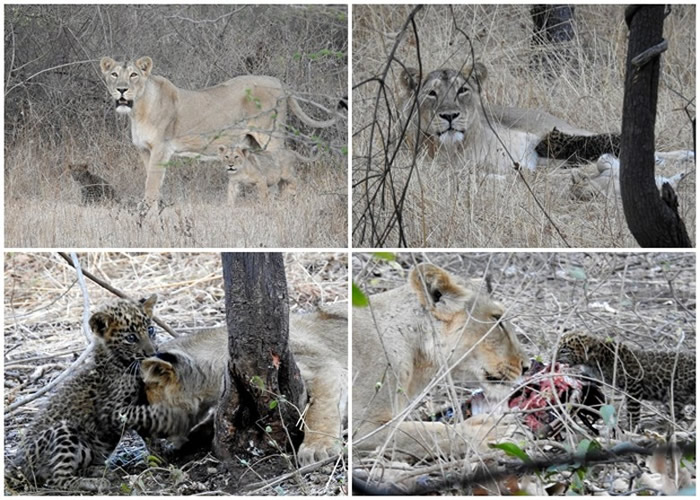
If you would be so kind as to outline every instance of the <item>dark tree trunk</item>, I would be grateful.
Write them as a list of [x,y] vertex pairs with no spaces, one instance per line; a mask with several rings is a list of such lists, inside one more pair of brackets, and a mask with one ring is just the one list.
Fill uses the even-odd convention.
[[641,247],[692,247],[684,224],[677,211],[677,200],[670,186],[665,187],[663,200],[657,189],[654,176],[655,160],[655,140],[654,133],[660,65],[660,58],[658,54],[649,58],[635,59],[643,52],[656,46],[662,42],[664,14],[665,6],[629,6],[626,11],[626,18],[630,30],[624,95],[620,163],[620,189],[626,221],[631,232]]
[[531,8],[531,15],[534,23],[533,32],[533,43],[536,45],[546,45],[552,43],[567,42],[574,39],[575,33],[573,22],[574,16],[574,5],[533,5]]
[[222,259],[230,359],[224,383],[224,393],[218,407],[215,422],[214,450],[219,459],[230,460],[234,454],[246,456],[252,445],[265,454],[284,449],[289,442],[297,447],[304,435],[296,425],[300,415],[293,405],[302,411],[307,399],[305,388],[300,374],[288,345],[288,333],[289,315],[287,286],[282,255],[278,253],[222,253]]

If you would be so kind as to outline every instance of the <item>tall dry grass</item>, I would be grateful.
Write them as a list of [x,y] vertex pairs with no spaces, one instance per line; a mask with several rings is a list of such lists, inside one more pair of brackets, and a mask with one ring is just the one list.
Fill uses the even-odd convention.
[[[296,200],[271,200],[268,204],[250,203],[232,208],[226,204],[224,169],[215,162],[190,163],[173,159],[168,169],[162,191],[166,208],[160,217],[142,222],[133,210],[144,194],[145,170],[136,148],[131,144],[129,119],[115,113],[97,65],[100,57],[130,58],[149,55],[154,59],[154,74],[165,76],[182,89],[204,88],[245,73],[278,77],[291,92],[333,111],[347,90],[347,8],[343,6],[298,6],[210,5],[152,6],[38,5],[5,7],[6,44],[5,49],[5,242],[7,247],[101,246],[148,247],[343,247],[347,246],[347,121],[342,115],[336,126],[318,130],[310,129],[290,115],[288,123],[300,132],[291,134],[286,145],[310,157],[312,145],[322,151],[317,162],[301,167],[299,188]],[[69,162],[88,162],[92,171],[114,185],[121,200],[120,206],[81,206],[79,189],[64,169]],[[321,120],[329,117],[323,110],[302,102],[306,113]]]
[[[378,85],[375,80],[358,86],[353,93],[353,242],[355,246],[375,246],[378,238],[370,236],[370,226],[387,231],[381,246],[401,246],[398,224],[392,222],[395,201],[405,192],[401,223],[407,247],[632,247],[637,245],[626,225],[620,200],[612,198],[580,203],[569,199],[570,172],[556,168],[542,168],[521,180],[515,173],[504,181],[491,180],[484,169],[419,155],[411,179],[407,181],[413,157],[411,148],[403,146],[387,171],[386,142],[390,130],[389,111],[396,113],[398,80],[402,67],[394,61],[387,75],[387,94],[377,102]],[[406,66],[417,67],[419,50],[424,73],[440,68],[460,68],[471,63],[471,48],[477,60],[486,63],[489,73],[482,94],[487,103],[542,109],[578,127],[597,132],[620,132],[627,30],[624,20],[624,7],[578,5],[575,12],[577,38],[565,46],[570,56],[554,64],[554,75],[531,62],[539,50],[531,46],[532,28],[529,6],[519,5],[425,6],[415,18],[418,36],[403,36],[395,56]],[[673,6],[663,28],[670,47],[663,55],[656,128],[656,150],[693,149],[692,128],[683,108],[695,98],[695,6]],[[353,85],[357,85],[376,75],[380,77],[412,6],[362,6],[353,9]],[[679,211],[694,242],[695,238],[695,164],[687,163],[666,164],[656,172],[666,175],[684,171],[690,174],[679,186]],[[372,195],[384,177],[388,177],[372,204],[371,217],[367,216],[366,188]],[[376,116],[377,124],[369,170],[370,126]],[[471,47],[460,31],[470,37]],[[555,49],[547,55],[556,59]]]

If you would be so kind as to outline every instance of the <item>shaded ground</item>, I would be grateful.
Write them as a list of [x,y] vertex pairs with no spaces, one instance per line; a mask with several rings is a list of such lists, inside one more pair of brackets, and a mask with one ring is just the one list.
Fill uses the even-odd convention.
[[[9,253],[5,255],[4,350],[5,398],[5,459],[9,460],[16,453],[22,431],[31,421],[43,402],[42,397],[8,412],[8,406],[32,394],[55,378],[83,352],[87,342],[80,328],[82,296],[75,280],[75,272],[55,253]],[[135,463],[108,471],[103,467],[91,472],[99,476],[105,474],[112,482],[111,494],[243,494],[334,495],[346,492],[346,457],[298,470],[290,453],[269,457],[241,456],[238,464],[223,464],[204,449],[185,456],[172,455],[163,441],[152,442],[147,450],[139,436],[129,435],[118,448],[118,459],[125,461],[136,455]],[[83,267],[134,298],[157,293],[156,315],[176,331],[188,331],[222,325],[224,321],[223,286],[219,253],[90,253],[78,255]],[[302,313],[313,311],[318,304],[347,300],[347,253],[293,253],[284,255],[291,312]],[[109,292],[88,281],[90,300],[94,307],[112,298]],[[166,341],[169,335],[157,327],[158,341]],[[45,494],[56,493],[40,490],[32,493]]]
[[[353,281],[370,295],[404,284],[410,268],[418,262],[429,261],[467,278],[485,278],[493,290],[492,295],[505,306],[507,319],[515,328],[528,355],[546,364],[551,360],[558,337],[565,331],[576,330],[592,333],[604,338],[618,339],[636,349],[696,352],[696,259],[693,253],[424,253],[398,254],[395,261],[382,260],[367,254],[353,254]],[[452,491],[462,494],[512,493],[521,490],[540,495],[570,493],[593,494],[627,493],[634,491],[650,494],[674,491],[672,464],[661,457],[656,463],[639,456],[624,463],[586,468],[566,467],[551,470],[539,477],[513,476],[510,484],[488,484]],[[694,440],[696,431],[694,404],[686,406],[684,416],[677,415],[672,426],[666,404],[645,401],[642,406],[641,429],[628,432],[626,406],[621,393],[604,386],[605,402],[613,406],[617,421],[612,425],[596,422],[597,436],[585,428],[567,427],[561,439],[537,439],[522,424],[510,439],[533,457],[573,451],[586,440],[595,441],[605,448],[631,443],[665,444],[671,430],[678,440]],[[386,475],[405,485],[420,484],[466,471],[464,459],[454,456],[421,464],[384,463]],[[423,420],[449,403],[447,386],[443,383],[410,418]],[[485,455],[471,454],[467,461],[496,469],[523,462],[493,450]],[[680,478],[695,478],[695,457],[681,461]],[[462,403],[474,389],[457,384],[452,389]],[[353,468],[367,461],[365,456],[353,456]]]

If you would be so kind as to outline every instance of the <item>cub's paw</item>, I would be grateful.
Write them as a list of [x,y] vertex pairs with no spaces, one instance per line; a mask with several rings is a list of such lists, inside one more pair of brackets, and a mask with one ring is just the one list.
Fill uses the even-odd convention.
[[343,448],[340,438],[333,438],[326,436],[314,437],[306,436],[298,451],[297,456],[300,465],[305,466],[340,454]]

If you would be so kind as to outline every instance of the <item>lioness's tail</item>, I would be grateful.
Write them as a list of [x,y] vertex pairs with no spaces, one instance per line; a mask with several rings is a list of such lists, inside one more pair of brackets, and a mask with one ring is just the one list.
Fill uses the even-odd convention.
[[333,125],[337,122],[337,116],[329,120],[323,121],[317,121],[305,114],[299,105],[298,101],[292,96],[288,96],[288,103],[289,107],[296,116],[303,122],[307,125],[311,127],[318,128],[327,128]]

